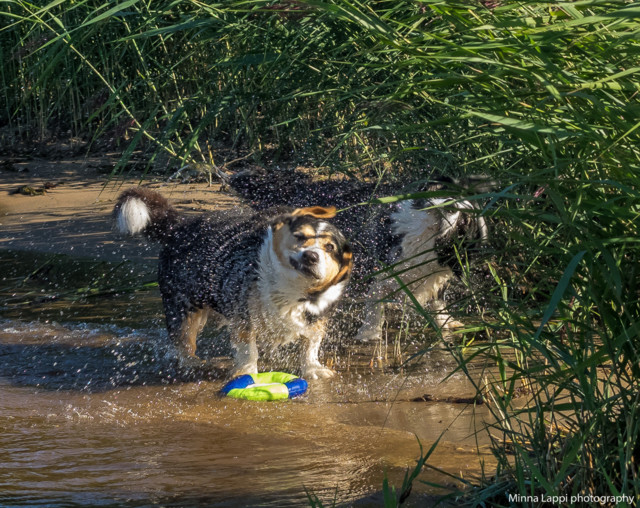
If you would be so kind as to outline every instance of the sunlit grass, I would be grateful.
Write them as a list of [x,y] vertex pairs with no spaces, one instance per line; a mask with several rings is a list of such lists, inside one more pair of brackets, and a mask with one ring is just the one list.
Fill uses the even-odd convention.
[[639,161],[635,140],[638,123],[634,6],[621,1],[556,4],[508,3],[488,9],[481,4],[420,2],[287,2],[279,3],[255,1],[227,3],[125,1],[117,4],[54,2],[45,7],[17,0],[4,2],[0,43],[4,64],[0,80],[4,93],[0,110],[7,128],[4,139],[74,135],[96,143],[107,138],[128,152],[142,148],[180,164],[189,160],[222,164],[215,147],[220,143],[253,153],[263,161],[297,159],[332,170],[366,168],[382,173],[409,165],[426,171],[519,173],[546,168],[553,177],[573,168],[604,175],[609,167],[624,175]]

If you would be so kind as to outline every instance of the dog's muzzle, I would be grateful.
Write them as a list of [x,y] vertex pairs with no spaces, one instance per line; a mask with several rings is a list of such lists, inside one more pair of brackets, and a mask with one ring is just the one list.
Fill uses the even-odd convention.
[[301,253],[299,260],[292,256],[289,258],[290,262],[294,269],[314,278],[318,279],[322,278],[318,271],[320,258],[317,252],[310,250],[306,250]]

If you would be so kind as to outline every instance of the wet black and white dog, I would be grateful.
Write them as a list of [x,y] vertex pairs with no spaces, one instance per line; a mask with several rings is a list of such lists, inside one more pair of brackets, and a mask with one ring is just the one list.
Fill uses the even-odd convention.
[[352,251],[343,234],[326,220],[335,216],[335,208],[312,207],[241,211],[217,212],[190,219],[181,217],[165,198],[156,192],[142,188],[134,188],[122,193],[114,209],[115,222],[120,232],[131,235],[142,234],[164,245],[160,255],[158,278],[170,337],[185,358],[195,356],[197,335],[213,312],[230,326],[232,345],[235,350],[233,376],[258,372],[258,340],[272,346],[301,339],[304,343],[301,368],[303,376],[314,379],[333,376],[333,371],[320,364],[318,355],[329,313],[343,294],[352,270]]
[[[454,328],[462,325],[449,316],[442,296],[443,290],[459,265],[451,254],[455,236],[471,240],[478,245],[487,241],[487,225],[474,201],[446,197],[447,189],[473,186],[477,192],[485,192],[494,184],[481,177],[465,182],[458,182],[451,179],[433,180],[409,190],[396,186],[346,180],[340,181],[332,180],[318,181],[303,173],[291,170],[267,172],[253,170],[234,174],[226,179],[227,185],[257,209],[284,203],[294,206],[305,206],[311,202],[330,202],[339,208],[351,208],[336,217],[335,223],[353,244],[355,270],[349,293],[357,299],[364,297],[366,303],[357,339],[365,341],[379,338],[382,330],[384,306],[379,303],[400,290],[398,279],[409,288],[421,306],[431,308],[434,322],[443,329]],[[406,193],[427,192],[438,197],[399,201],[394,204],[353,206],[380,197]],[[373,279],[371,273],[384,270]],[[449,254],[448,259],[443,254],[446,250]]]

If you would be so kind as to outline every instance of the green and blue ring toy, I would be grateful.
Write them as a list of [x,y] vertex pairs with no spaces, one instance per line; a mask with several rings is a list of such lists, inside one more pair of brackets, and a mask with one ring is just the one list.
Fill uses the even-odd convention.
[[281,372],[263,372],[265,373],[248,374],[237,377],[225,385],[221,390],[221,394],[234,398],[262,401],[279,400],[296,397],[305,393],[308,387],[307,381],[294,375]]

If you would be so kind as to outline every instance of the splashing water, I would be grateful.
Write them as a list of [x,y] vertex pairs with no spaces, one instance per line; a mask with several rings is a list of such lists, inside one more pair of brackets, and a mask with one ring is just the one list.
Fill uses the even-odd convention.
[[[468,475],[480,471],[471,408],[454,404],[409,402],[426,392],[446,395],[470,393],[470,386],[457,374],[441,386],[440,382],[454,367],[446,355],[434,350],[409,373],[371,366],[372,346],[342,345],[333,356],[340,375],[334,379],[313,383],[306,397],[282,403],[261,403],[221,398],[218,393],[229,365],[228,353],[213,333],[204,334],[202,352],[210,364],[200,369],[180,369],[167,349],[159,297],[154,292],[73,302],[52,301],[36,305],[0,308],[0,379],[0,450],[0,505],[79,505],[114,504],[121,506],[225,506],[246,505],[281,506],[306,504],[305,487],[329,504],[336,494],[338,502],[350,502],[380,490],[385,471],[391,483],[400,486],[405,469],[414,465],[419,453],[416,434],[426,448],[448,428],[430,463],[447,470]],[[265,368],[288,365],[294,352],[284,349]],[[449,482],[437,473],[425,472],[423,479]],[[482,417],[482,407],[477,407],[476,416]],[[26,294],[34,288],[21,287]]]

